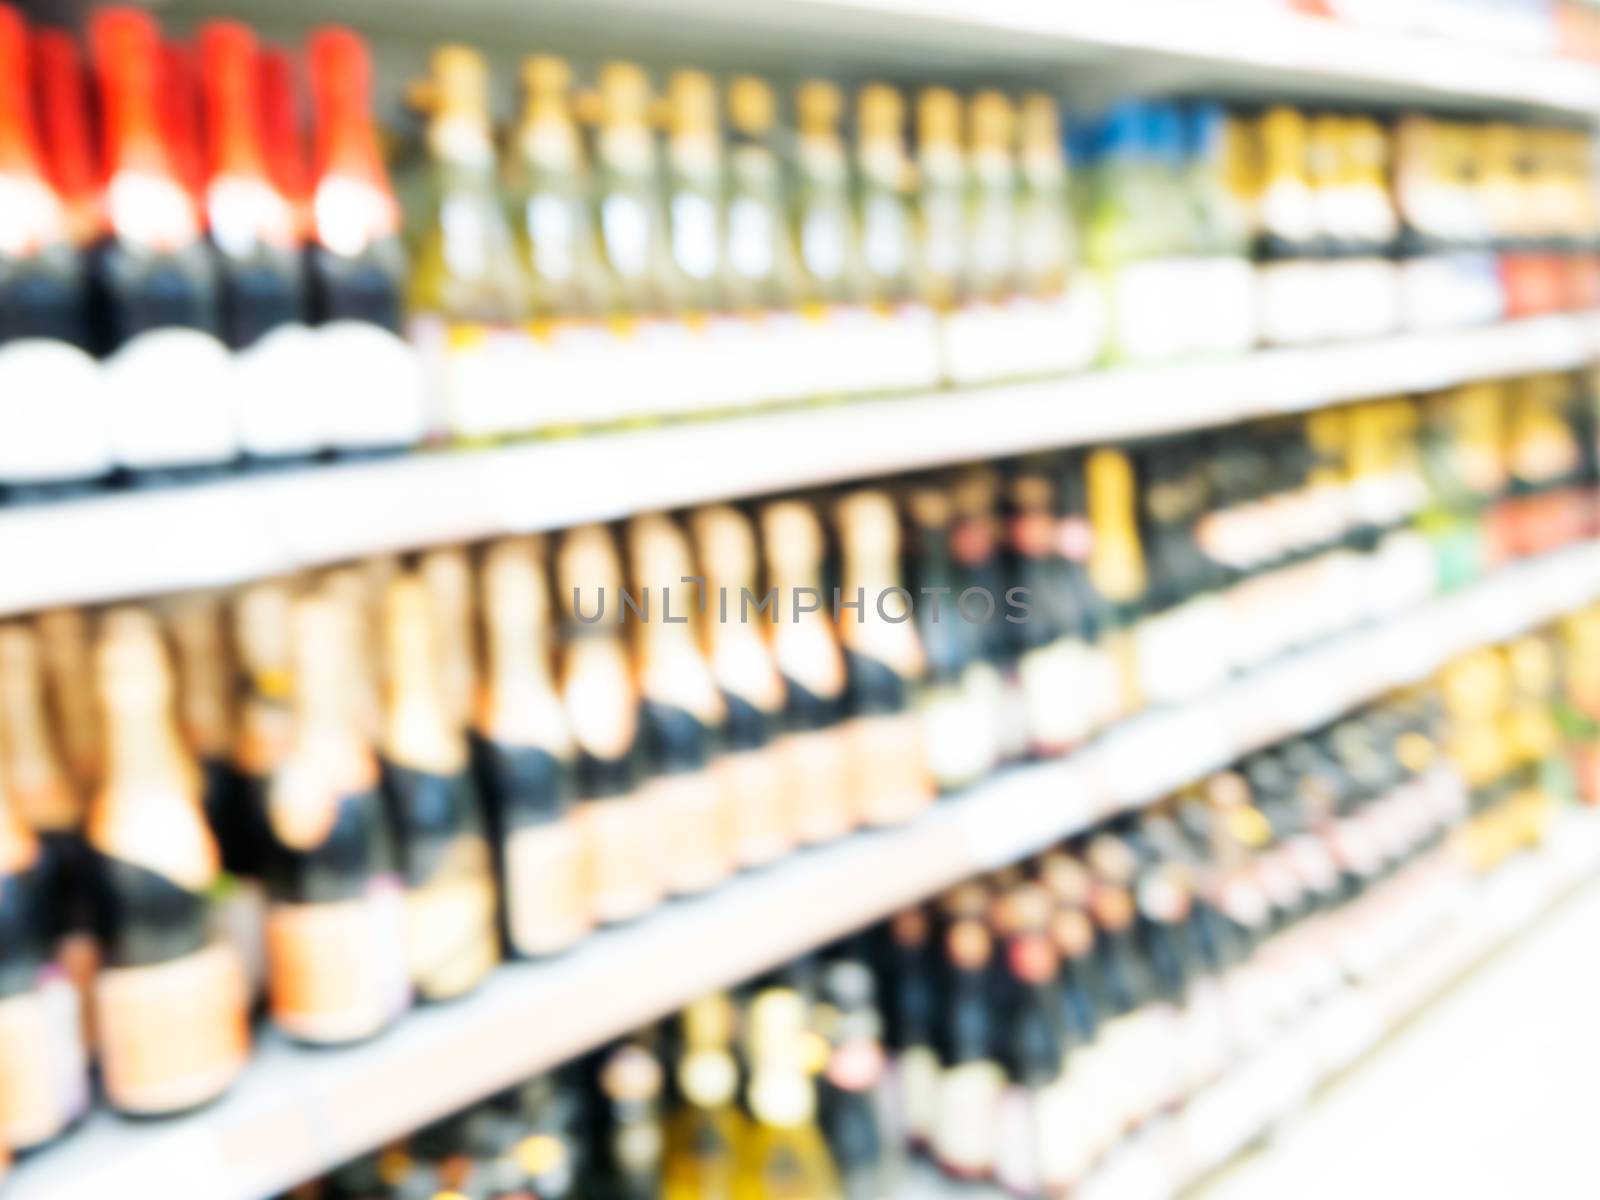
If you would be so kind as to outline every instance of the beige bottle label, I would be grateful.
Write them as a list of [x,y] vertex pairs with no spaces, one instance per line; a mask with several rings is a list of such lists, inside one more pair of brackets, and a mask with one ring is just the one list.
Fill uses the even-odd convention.
[[964,1176],[985,1176],[995,1163],[997,1115],[1005,1077],[996,1063],[985,1061],[963,1064],[944,1070],[940,1080],[934,1147],[937,1161],[946,1169]]
[[654,807],[644,802],[642,794],[637,792],[627,797],[592,801],[582,805],[575,811],[583,833],[589,862],[595,918],[602,923],[615,923],[634,919],[656,905],[663,897],[661,846]]
[[504,845],[506,902],[510,942],[516,954],[532,957],[555,953],[576,943],[592,926],[591,883],[582,832],[575,818],[569,817],[555,821],[511,830]]
[[227,1090],[244,1066],[249,1052],[248,1003],[245,976],[235,949],[219,942],[191,955],[155,966],[103,969],[95,984],[95,1004],[100,1060],[107,1098],[116,1110],[141,1116],[174,1113],[205,1103]]
[[270,1013],[275,1024],[290,1037],[307,1042],[333,1044],[358,1040],[374,1035],[396,1018],[410,1003],[410,982],[407,971],[406,912],[402,889],[392,882],[371,885],[365,895],[347,900],[309,904],[274,903],[269,910],[266,927]]
[[1077,639],[1063,638],[1023,654],[1018,665],[1019,682],[1022,691],[1031,748],[1042,753],[1060,753],[1072,748],[1088,736],[1094,725],[1094,666],[1083,643]]
[[739,867],[757,867],[776,860],[793,849],[795,840],[792,786],[785,772],[781,750],[774,744],[763,748],[727,754],[716,763],[730,798],[730,814],[733,856]]
[[940,1089],[940,1068],[936,1053],[928,1046],[911,1046],[902,1051],[896,1061],[896,1075],[902,1117],[907,1138],[912,1144],[931,1145],[937,1132]]
[[87,1070],[77,992],[67,979],[56,975],[34,990],[0,1000],[0,1142],[20,1150],[43,1144],[58,1135],[87,1105]]
[[472,990],[494,966],[498,957],[494,890],[487,845],[477,837],[458,838],[427,883],[408,889],[405,902],[409,974],[419,997],[425,1000],[448,1000]]
[[663,884],[672,895],[683,895],[706,891],[726,879],[733,869],[731,811],[722,775],[709,767],[689,772],[656,776],[643,787],[645,802],[656,810],[653,817],[662,839]]
[[833,840],[855,829],[858,819],[851,779],[851,747],[844,727],[836,727],[787,735],[779,743],[787,775],[794,783],[794,815],[796,833],[802,843],[815,844]]
[[924,748],[922,723],[915,712],[853,718],[847,725],[857,798],[856,808],[864,825],[885,826],[905,822],[929,805],[935,797]]

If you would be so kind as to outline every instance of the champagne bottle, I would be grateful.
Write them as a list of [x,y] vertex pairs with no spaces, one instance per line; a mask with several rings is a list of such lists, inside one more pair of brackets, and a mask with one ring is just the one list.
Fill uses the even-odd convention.
[[1317,254],[1316,194],[1309,179],[1310,131],[1305,113],[1282,105],[1262,114],[1257,124],[1261,176],[1257,205],[1260,227],[1258,251],[1263,340],[1271,344],[1297,344],[1316,340],[1326,332],[1317,304],[1318,285],[1326,278]]
[[806,1006],[799,992],[776,986],[759,992],[747,1010],[746,1038],[748,1073],[745,1098],[751,1125],[738,1150],[734,1200],[841,1200],[843,1194],[826,1144],[815,1122],[816,1096],[805,1062]]
[[428,409],[417,358],[402,336],[407,260],[400,239],[400,215],[380,156],[370,110],[372,70],[366,44],[348,29],[324,26],[311,33],[307,47],[314,116],[310,257],[311,304],[320,348],[321,408],[327,442],[343,455],[364,455],[413,444],[427,431]]
[[79,83],[75,48],[52,38],[43,43],[53,49],[35,56],[30,73],[28,31],[16,9],[0,10],[0,174],[14,212],[0,241],[0,397],[0,484],[24,489],[69,487],[105,473],[111,465],[98,412],[100,377],[91,357],[88,276],[80,248],[91,230],[77,230],[64,188],[76,185],[53,170],[46,153],[72,164],[74,140],[62,127],[63,108],[76,98],[62,89]]
[[[219,789],[213,818],[225,869],[238,878],[259,877],[262,823],[268,781],[281,763],[290,736],[292,683],[291,586],[286,580],[264,580],[239,591],[232,608],[232,641],[237,653],[241,687],[232,760],[235,784]],[[203,640],[200,653],[214,653],[219,641],[204,630],[186,640]]]
[[796,246],[789,229],[785,165],[778,151],[776,100],[770,84],[752,76],[738,76],[730,81],[727,94],[730,134],[726,228],[727,289],[732,306],[739,311],[774,314],[793,305],[799,297],[801,282]]
[[595,917],[604,924],[634,919],[655,905],[663,897],[664,871],[656,813],[641,788],[643,750],[637,687],[620,633],[622,594],[621,570],[610,531],[593,525],[565,533],[557,554],[557,573],[565,629],[561,681],[563,702],[577,750],[577,815],[586,840]]
[[[1071,215],[1068,174],[1056,101],[1041,92],[1024,95],[1019,112],[1020,155],[1018,160],[1022,184],[1017,210],[1017,264],[1021,289],[1026,293],[1041,298],[1060,298],[1072,284],[1076,241]],[[978,115],[974,111],[975,135]]]
[[904,127],[905,115],[903,98],[897,90],[885,84],[870,84],[857,97],[856,161],[859,192],[857,207],[861,241],[861,256],[868,300],[877,305],[900,305],[916,298],[914,233],[912,222],[912,190],[917,172],[906,152]]
[[971,292],[992,303],[1004,302],[1023,288],[1019,226],[1022,214],[1022,177],[1013,151],[1018,141],[1016,109],[1009,99],[997,91],[982,91],[972,98],[966,113],[968,211],[967,238],[968,279]]
[[844,102],[838,89],[830,83],[812,80],[801,85],[795,95],[797,123],[795,206],[796,239],[803,278],[802,296],[817,318],[830,306],[858,302],[862,296],[860,249],[851,202],[851,167],[838,129]]
[[18,702],[37,708],[37,676],[26,674],[27,663],[17,661],[31,652],[31,645],[18,640],[22,627],[9,625],[0,631],[0,670],[4,670],[7,769],[0,781],[0,1145],[23,1152],[44,1145],[64,1132],[88,1105],[87,1068],[82,1041],[77,992],[55,961],[61,900],[61,866],[50,857],[14,802],[15,780],[36,787],[38,763],[28,764],[44,747],[27,743],[38,732],[18,723]]
[[671,310],[673,296],[672,251],[663,210],[659,152],[650,123],[651,92],[648,79],[641,67],[629,62],[610,62],[602,68],[599,80],[600,128],[596,136],[597,200],[600,242],[617,314],[632,317],[659,316]]
[[687,313],[702,317],[723,307],[725,170],[717,93],[710,77],[701,71],[679,70],[669,78],[666,99],[668,127],[664,177],[668,218],[668,235],[678,289],[677,307]]
[[879,972],[884,995],[887,1044],[892,1055],[890,1084],[891,1110],[897,1117],[896,1141],[914,1151],[930,1147],[936,1129],[938,1109],[939,1061],[934,1046],[936,1016],[940,1002],[930,918],[925,908],[911,908],[898,913],[880,932]]
[[436,623],[436,642],[440,657],[442,693],[447,715],[452,723],[464,729],[470,724],[479,687],[472,571],[466,552],[458,547],[430,550],[418,558],[417,570],[428,590]]
[[518,250],[525,270],[533,315],[538,322],[597,316],[604,310],[605,290],[596,253],[595,232],[588,204],[590,169],[573,108],[571,69],[563,59],[536,55],[525,60],[521,69],[525,101],[506,168]]
[[477,793],[470,774],[466,738],[446,705],[437,616],[426,584],[415,574],[404,574],[390,583],[385,600],[385,631],[390,677],[382,750],[384,774],[406,887],[406,936],[411,982],[420,1000],[448,1000],[475,988],[494,966],[498,951],[495,923],[495,893],[491,858]]
[[797,782],[793,813],[796,834],[803,844],[814,844],[838,838],[855,827],[860,817],[854,796],[853,749],[844,721],[848,675],[833,625],[825,611],[826,600],[821,589],[823,535],[814,510],[803,502],[783,501],[765,506],[760,513],[761,539],[776,609],[772,619],[772,653],[785,682],[786,706],[785,734],[779,741],[789,777]]
[[959,470],[950,486],[954,510],[951,531],[951,552],[956,568],[955,616],[971,627],[977,651],[976,659],[967,670],[964,684],[975,712],[982,712],[985,769],[992,769],[996,762],[1016,760],[1026,752],[1025,727],[1013,636],[1016,622],[1027,619],[1024,596],[1011,592],[997,508],[1001,481],[996,471],[982,465]]
[[734,1193],[736,1154],[748,1134],[745,1119],[736,1104],[740,1069],[732,1051],[735,1011],[727,995],[717,992],[693,1002],[681,1016],[683,1048],[676,1064],[677,1092],[682,1101],[667,1123],[660,1200],[730,1200]]
[[892,501],[884,492],[862,491],[845,496],[834,508],[841,544],[843,593],[836,616],[846,656],[850,717],[846,731],[852,747],[853,783],[860,820],[871,827],[898,823],[915,815],[935,798],[916,698],[926,664],[911,621],[911,596],[899,583],[899,520]]
[[312,594],[295,599],[293,613],[294,710],[291,738],[266,793],[265,815],[268,835],[263,868],[269,898],[267,924],[270,1006],[273,1022],[289,1037],[318,1045],[357,1041],[378,1033],[397,1017],[409,1003],[405,906],[383,799],[379,766],[358,708],[354,616],[332,595]]
[[156,24],[146,13],[114,8],[96,12],[89,31],[104,130],[108,234],[95,255],[95,287],[100,308],[111,444],[116,462],[131,470],[159,472],[216,465],[234,458],[238,448],[234,417],[227,404],[232,362],[222,341],[217,268],[204,240],[199,211],[184,179],[169,127],[163,120],[162,103],[182,103],[181,81],[166,79]]
[[208,892],[222,865],[203,815],[195,764],[183,746],[174,723],[172,674],[155,620],[140,609],[117,609],[105,617],[95,663],[107,733],[106,774],[88,820],[88,840],[97,858],[107,965],[97,978],[94,1001],[99,1057],[109,1103],[120,1112],[145,1116],[176,1112],[210,1101],[227,1089],[245,1065],[249,1047],[247,984],[238,955],[230,943],[210,941]]
[[672,894],[691,894],[708,889],[727,877],[733,869],[731,794],[715,761],[723,744],[727,710],[697,639],[697,608],[705,604],[705,593],[694,582],[687,542],[680,528],[664,515],[635,518],[626,528],[632,574],[646,612],[635,631],[650,777],[645,786],[645,801],[652,809],[662,840],[666,887]]
[[960,102],[954,91],[941,87],[925,88],[917,97],[917,248],[918,292],[938,310],[947,310],[966,300],[968,281],[968,195],[967,162],[963,153]]
[[698,510],[690,518],[700,568],[704,572],[707,603],[714,597],[715,611],[703,624],[710,668],[726,707],[725,752],[716,761],[729,794],[732,850],[735,861],[742,867],[760,866],[786,854],[794,846],[798,789],[785,769],[779,741],[785,710],[785,684],[758,624],[766,618],[750,609],[760,598],[754,594],[758,552],[751,523],[737,508],[720,506]]
[[241,448],[252,458],[267,462],[305,458],[323,447],[315,390],[294,383],[314,369],[313,339],[305,322],[307,298],[300,233],[294,211],[270,170],[263,139],[264,113],[259,53],[253,32],[235,21],[211,21],[201,28],[199,45],[207,153],[202,201],[211,243],[219,267],[221,334],[233,353],[234,404]]
[[37,29],[31,36],[31,58],[38,125],[45,168],[63,205],[70,239],[81,255],[104,233],[105,214],[95,153],[91,144],[88,104],[89,90],[82,53],[73,35],[61,29]]
[[572,811],[574,755],[572,736],[553,675],[551,602],[542,541],[507,540],[494,544],[485,555],[480,573],[483,625],[486,635],[486,667],[475,727],[478,770],[499,851],[508,943],[516,954],[532,957],[557,952],[579,940],[590,926],[589,885],[582,838]]

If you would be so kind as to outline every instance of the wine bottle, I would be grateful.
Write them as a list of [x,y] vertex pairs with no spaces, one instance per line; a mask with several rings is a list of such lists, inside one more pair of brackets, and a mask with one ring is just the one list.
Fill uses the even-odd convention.
[[823,1068],[819,1109],[821,1126],[839,1177],[841,1190],[846,1200],[885,1200],[898,1194],[899,1172],[897,1148],[889,1141],[883,1119],[886,1087],[883,1019],[878,1009],[873,974],[863,961],[848,954],[824,965],[820,982],[821,1003],[816,1013],[826,1032],[827,1058]]
[[484,684],[474,725],[478,773],[492,819],[492,830],[499,852],[508,944],[515,954],[532,957],[558,952],[580,939],[591,924],[588,878],[581,833],[572,812],[574,756],[572,736],[553,675],[551,602],[542,541],[504,540],[489,547],[481,568],[482,621],[486,636]]
[[446,702],[436,613],[426,583],[409,572],[390,583],[385,600],[385,631],[390,677],[382,750],[384,776],[406,888],[406,937],[410,978],[420,1000],[433,1001],[454,998],[475,988],[493,967],[498,953],[495,921],[496,903],[491,857],[478,798],[470,773],[465,732],[453,719]]
[[796,303],[801,285],[797,248],[789,230],[786,168],[778,150],[777,103],[771,86],[757,77],[742,75],[730,80],[727,93],[730,144],[728,155],[728,188],[725,253],[727,262],[726,283],[732,307],[737,311],[768,314],[768,320]]
[[583,1191],[610,1200],[657,1200],[663,1163],[662,1094],[665,1082],[663,1068],[650,1030],[622,1041],[599,1055],[594,1063],[594,1081],[598,1102],[597,1124],[600,1132],[591,1183]]
[[675,308],[701,318],[723,307],[725,170],[717,95],[711,78],[701,71],[679,70],[669,78],[665,100],[668,126],[664,176],[667,213],[667,229],[677,293]]
[[730,1200],[734,1193],[737,1152],[748,1133],[745,1120],[737,1105],[739,1067],[732,1050],[736,1014],[728,995],[715,992],[691,1004],[680,1017],[683,1047],[675,1067],[676,1090],[682,1101],[667,1122],[660,1194],[661,1200]]
[[623,922],[643,914],[663,897],[664,871],[656,812],[642,790],[643,751],[638,690],[620,632],[622,597],[621,570],[610,531],[593,525],[565,533],[557,552],[557,573],[564,624],[561,688],[566,715],[577,749],[576,811],[587,845],[594,912],[601,923]]
[[106,773],[88,819],[88,841],[96,855],[106,964],[97,978],[94,1001],[99,1057],[109,1103],[120,1112],[142,1115],[172,1113],[200,1105],[227,1090],[246,1063],[249,1047],[247,982],[235,948],[227,942],[210,940],[208,892],[222,865],[200,803],[197,768],[181,742],[172,716],[173,677],[155,619],[139,609],[117,609],[105,617],[95,660],[107,735]]
[[775,611],[771,619],[773,656],[784,679],[786,699],[785,732],[779,743],[789,777],[796,782],[793,815],[797,837],[804,845],[834,840],[853,829],[861,818],[855,800],[852,744],[844,725],[848,676],[834,625],[826,613],[822,582],[823,535],[814,510],[802,501],[782,501],[765,506],[760,513],[761,537]]
[[896,1118],[897,1142],[915,1151],[930,1147],[937,1126],[938,1108],[939,1062],[935,1048],[935,1022],[940,1003],[931,922],[925,908],[910,908],[898,914],[880,930],[878,962],[888,1049],[891,1053],[888,1106]]
[[281,191],[269,167],[263,137],[265,111],[260,83],[260,56],[253,33],[239,22],[210,21],[200,30],[199,45],[206,152],[202,204],[219,271],[221,325],[224,341],[233,352],[233,397],[241,447],[250,458],[267,463],[302,459],[320,450],[323,441],[315,390],[298,386],[297,381],[314,372],[313,338],[305,322],[307,299],[300,232],[290,201]]
[[700,568],[704,572],[707,603],[716,607],[703,624],[710,668],[726,707],[725,752],[715,761],[729,795],[732,854],[741,867],[761,866],[784,855],[794,846],[798,789],[786,770],[778,741],[784,717],[786,688],[759,624],[765,618],[750,608],[758,599],[753,592],[759,555],[751,523],[737,508],[718,506],[695,511],[690,518]]
[[852,781],[860,820],[871,827],[898,823],[912,817],[935,798],[916,697],[926,664],[912,623],[912,597],[899,583],[899,520],[891,498],[883,492],[860,491],[840,499],[834,508],[842,555],[841,572],[843,587],[836,615],[847,660],[849,717],[845,732],[852,746]]
[[95,253],[95,285],[101,317],[110,437],[116,462],[130,470],[161,472],[218,465],[234,458],[238,449],[236,422],[227,402],[232,364],[221,336],[219,281],[214,260],[205,242],[198,207],[185,182],[162,103],[182,104],[179,81],[167,80],[156,24],[146,13],[109,7],[95,12],[89,30],[104,132],[108,234]]
[[62,179],[47,154],[76,168],[73,152],[84,144],[61,127],[72,117],[64,109],[83,101],[70,90],[80,83],[73,46],[51,37],[30,64],[28,32],[20,13],[8,6],[0,11],[0,179],[14,211],[0,240],[0,398],[0,485],[23,489],[72,487],[106,473],[111,466],[101,412],[101,373],[91,357],[88,277],[80,237],[92,231],[78,229],[62,188],[76,182]]
[[978,633],[956,608],[961,590],[950,551],[952,506],[946,490],[930,486],[916,488],[906,500],[912,531],[906,581],[922,599],[912,607],[927,666],[918,701],[929,770],[936,788],[952,792],[972,783],[992,769],[997,757],[998,689],[988,664],[982,659]]
[[1011,592],[998,511],[1000,476],[987,466],[976,466],[959,470],[952,482],[951,554],[955,565],[955,615],[972,629],[977,655],[966,671],[965,687],[976,713],[982,713],[985,724],[977,726],[985,743],[986,771],[998,761],[1014,761],[1026,752],[1025,718],[1013,640],[1014,625],[1028,618],[1025,595]]
[[[731,794],[715,761],[723,745],[727,710],[698,642],[696,609],[706,603],[702,585],[693,579],[687,543],[680,528],[667,517],[637,517],[628,524],[629,555],[634,580],[646,610],[637,631],[638,668],[651,776],[646,785],[647,802],[654,808],[663,841],[667,889],[674,894],[690,894],[708,889],[727,877],[733,869]],[[660,602],[653,614],[648,609],[653,598]]]
[[[999,1045],[990,1005],[993,940],[982,918],[963,914],[948,924],[943,937],[944,1006],[936,1032],[940,1077],[932,1153],[942,1172],[961,1180],[988,1179],[995,1167],[997,1119],[1005,1077],[997,1060]],[[980,909],[985,900],[980,892],[977,898]]]
[[[1018,115],[1020,190],[1017,205],[1017,265],[1019,286],[1024,293],[1044,299],[1059,299],[1076,283],[1072,276],[1076,246],[1069,194],[1069,178],[1057,105],[1050,96],[1035,92],[1023,96]],[[976,135],[977,114],[973,112]]]
[[414,444],[427,432],[429,413],[417,357],[402,337],[407,260],[400,239],[400,215],[380,156],[370,110],[372,70],[365,42],[347,29],[324,26],[312,32],[307,44],[314,122],[312,165],[310,263],[311,304],[320,351],[319,388],[326,440],[339,454],[366,455]]
[[291,737],[265,796],[266,840],[263,869],[269,900],[267,920],[270,1008],[274,1024],[289,1037],[315,1045],[359,1041],[380,1032],[406,1008],[410,997],[404,900],[383,798],[379,766],[357,706],[354,620],[338,599],[314,593],[295,599],[293,613],[294,712]]
[[750,1003],[746,1016],[746,1058],[748,1073],[744,1096],[751,1123],[738,1151],[734,1200],[842,1200],[843,1193],[828,1148],[817,1126],[815,1089],[805,1063],[806,1005],[800,994],[789,988],[775,987],[762,990]]

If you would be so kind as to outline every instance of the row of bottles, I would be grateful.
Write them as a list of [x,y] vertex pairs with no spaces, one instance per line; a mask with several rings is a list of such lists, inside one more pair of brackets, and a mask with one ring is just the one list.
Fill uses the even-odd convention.
[[398,209],[388,185],[369,106],[371,68],[364,43],[347,30],[326,28],[313,32],[304,49],[313,116],[309,146],[302,123],[297,61],[232,21],[207,24],[190,42],[166,41],[148,13],[100,8],[89,20],[85,55],[60,29],[27,28],[16,9],[1,4],[0,187],[10,199],[0,234],[0,482],[25,496],[127,473],[149,481],[244,461],[270,465],[330,453],[361,455],[411,445],[425,433],[422,378],[401,324],[407,272]]
[[[1011,761],[1065,754],[1142,707],[1192,700],[1240,670],[1469,581],[1519,555],[1542,553],[1593,533],[1597,503],[1583,389],[1570,377],[1541,377],[1487,393],[1385,401],[1155,442],[971,467],[823,495],[730,506],[425,553],[101,613],[61,610],[0,626],[0,795],[6,815],[0,918],[33,1019],[72,1034],[73,982],[91,997],[93,1044],[109,1104],[132,1114],[180,1111],[223,1091],[246,1061],[251,998],[261,993],[274,1026],[301,1043],[345,1044],[381,1033],[415,1001],[444,1001],[472,991],[501,959],[551,956],[604,926],[858,828],[892,826]],[[70,1091],[23,1149],[57,1134],[87,1094],[76,1040],[49,1077]],[[1569,725],[1593,719],[1594,705],[1574,705]]]
[[[1520,848],[1542,842],[1551,814],[1572,795],[1553,771],[1569,748],[1556,738],[1532,748],[1514,729],[1555,719],[1554,634],[1483,651],[1450,667],[1441,681],[1246,758],[1139,813],[1115,819],[1032,861],[962,885],[875,928],[689,1009],[297,1189],[293,1200],[600,1198],[604,1200],[878,1200],[918,1194],[922,1158],[954,1184],[995,1182],[1014,1196],[1060,1196],[1117,1172],[1160,1170],[1177,1179],[1216,1165],[1253,1131],[1300,1103],[1320,1076],[1346,1065],[1379,1031],[1351,1019],[1363,990],[1425,943],[1484,875]],[[1518,738],[1515,793],[1461,756],[1478,757],[1486,702],[1500,733]],[[1519,813],[1517,836],[1484,841],[1513,809]]]
[[1085,261],[1106,284],[1115,354],[1141,361],[1199,352],[1380,336],[1404,329],[1446,328],[1593,306],[1600,297],[1600,234],[1592,180],[1593,154],[1585,131],[1403,115],[1388,123],[1371,114],[1305,111],[1285,106],[1228,116],[1216,105],[1129,101],[1078,130]]
[[372,68],[364,44],[344,29],[313,30],[303,53],[311,120],[303,129],[298,59],[231,21],[207,22],[188,42],[167,41],[146,13],[102,8],[89,21],[87,67],[75,41],[0,7],[0,133],[9,147],[0,179],[22,202],[0,239],[0,485],[22,498],[113,477],[149,482],[237,463],[267,465],[410,445],[434,435],[466,442],[796,401],[1055,374],[1109,360],[1144,361],[1460,325],[1594,305],[1600,294],[1590,140],[1578,130],[1418,115],[1227,109],[1213,102],[1126,102],[1066,130],[1051,95],[865,85],[852,94],[823,79],[782,88],[750,74],[721,81],[689,68],[655,80],[636,63],[609,61],[585,84],[563,59],[537,54],[522,62],[517,116],[497,128],[494,81],[481,54],[458,44],[436,49],[393,138],[394,191],[368,106]]

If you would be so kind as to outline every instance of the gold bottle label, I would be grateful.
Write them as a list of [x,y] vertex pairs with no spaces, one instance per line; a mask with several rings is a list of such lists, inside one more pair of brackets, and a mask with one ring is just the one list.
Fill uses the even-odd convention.
[[661,861],[661,838],[654,807],[646,802],[641,791],[625,797],[585,802],[574,811],[583,832],[589,862],[595,918],[605,924],[634,919],[656,905],[663,896],[663,865]]
[[529,957],[557,953],[578,941],[592,926],[589,868],[582,832],[574,818],[568,817],[557,821],[514,829],[506,837],[504,846],[506,903],[510,942],[515,952]]
[[853,748],[844,727],[835,727],[786,735],[779,743],[786,765],[785,769],[795,788],[793,811],[797,836],[805,844],[817,844],[841,837],[856,827],[858,820],[852,771]]
[[405,903],[409,976],[420,998],[427,1000],[450,999],[470,991],[490,972],[499,957],[495,918],[495,895],[487,845],[480,837],[466,836],[458,838],[445,854],[429,880],[408,890]]
[[653,818],[662,840],[663,881],[668,891],[677,896],[705,891],[727,878],[733,871],[731,811],[722,775],[709,767],[689,772],[659,775],[650,780],[643,788],[644,803],[654,809]]
[[382,1030],[408,1006],[411,988],[406,959],[406,911],[403,893],[397,883],[380,882],[369,885],[364,895],[347,900],[307,904],[277,903],[269,907],[266,924],[269,1006],[274,1023],[292,1038],[308,1042],[333,1044],[364,1039]]
[[193,954],[158,965],[104,969],[96,981],[94,996],[99,1055],[107,1098],[118,1111],[138,1115],[156,1115],[179,1112],[214,1099],[230,1086],[246,1063],[249,1053],[248,990],[242,965],[233,947],[219,942]]
[[932,803],[935,795],[924,746],[923,721],[915,711],[892,714],[857,717],[847,723],[857,800],[855,807],[863,823],[873,827],[904,823]]
[[0,1142],[20,1150],[40,1145],[56,1137],[87,1106],[87,1071],[78,994],[70,980],[56,974],[32,990],[0,1000],[0,1106]]
[[723,785],[730,797],[731,842],[734,858],[740,867],[755,867],[774,861],[792,849],[795,842],[794,789],[784,767],[782,752],[777,743],[762,748],[726,754],[716,761],[715,768],[723,775]]

